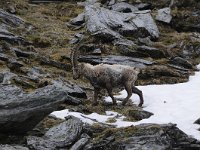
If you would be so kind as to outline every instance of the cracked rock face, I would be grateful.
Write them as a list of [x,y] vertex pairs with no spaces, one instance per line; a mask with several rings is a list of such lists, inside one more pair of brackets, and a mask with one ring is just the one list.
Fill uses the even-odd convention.
[[58,105],[62,103],[67,100],[70,100],[71,98],[72,97],[67,94],[75,95],[75,93],[79,94],[79,92],[77,88],[73,88],[73,86],[64,86],[54,83],[53,85],[49,85],[43,88],[38,89],[33,92],[28,94],[24,92],[19,88],[13,85],[0,85],[0,106],[1,110],[0,115],[0,132],[4,133],[17,134],[23,134],[32,129],[45,117],[49,114],[57,109]]
[[150,36],[152,40],[153,39],[157,39],[159,36],[159,32],[157,27],[154,21],[151,16],[149,11],[139,11],[132,13],[122,13],[115,11],[106,9],[106,8],[95,6],[86,6],[85,17],[87,30],[91,33],[100,37],[102,37],[112,41],[112,40],[121,38],[124,36],[133,36],[145,37]]
[[27,138],[27,142],[30,147],[32,147],[37,150],[42,150],[40,149],[49,150],[53,150],[57,148],[63,148],[70,145],[79,138],[80,135],[82,131],[82,122],[80,119],[73,117],[69,117],[66,122],[60,123],[60,124],[49,129],[43,137],[35,137],[31,136]]

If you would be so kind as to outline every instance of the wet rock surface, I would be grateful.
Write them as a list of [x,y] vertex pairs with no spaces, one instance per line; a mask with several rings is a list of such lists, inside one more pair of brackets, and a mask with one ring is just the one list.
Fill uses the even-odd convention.
[[[57,109],[58,105],[62,103],[66,100],[68,99],[68,95],[70,92],[68,93],[66,88],[58,87],[60,86],[53,84],[55,85],[50,85],[43,88],[39,89],[34,92],[29,94],[25,93],[19,88],[15,86],[11,85],[0,85],[1,90],[0,97],[0,106],[2,110],[0,115],[1,121],[1,125],[0,130],[2,133],[19,134],[23,134],[30,130],[34,128],[37,123],[38,123],[51,112]],[[75,93],[76,91],[72,89],[71,88],[71,93]]]

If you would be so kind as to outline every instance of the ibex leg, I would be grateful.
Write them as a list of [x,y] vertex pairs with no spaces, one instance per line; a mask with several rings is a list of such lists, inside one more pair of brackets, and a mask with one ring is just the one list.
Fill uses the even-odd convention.
[[125,105],[129,99],[132,95],[132,84],[128,83],[126,84],[125,85],[125,89],[127,92],[127,97],[123,100],[122,105]]
[[96,88],[94,90],[94,99],[92,105],[94,106],[98,105],[98,100],[97,102],[99,92],[100,90]]
[[140,102],[138,106],[141,107],[143,105],[144,99],[143,101],[143,96],[142,91],[137,88],[134,86],[132,88],[132,92],[138,95],[139,95],[140,99]]
[[111,86],[107,86],[107,88],[106,88],[110,97],[112,98],[113,104],[113,105],[117,105],[117,103],[112,93],[112,87]]

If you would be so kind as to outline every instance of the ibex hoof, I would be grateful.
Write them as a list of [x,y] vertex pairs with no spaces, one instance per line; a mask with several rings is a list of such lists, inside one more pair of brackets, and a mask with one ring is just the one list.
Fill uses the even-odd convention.
[[142,107],[143,104],[141,102],[138,106],[138,107]]

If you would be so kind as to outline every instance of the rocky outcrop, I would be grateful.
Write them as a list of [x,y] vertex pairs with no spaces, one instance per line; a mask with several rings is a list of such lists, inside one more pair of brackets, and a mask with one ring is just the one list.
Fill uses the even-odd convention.
[[[35,137],[31,136],[27,138],[27,142],[28,146],[35,149],[36,150],[42,150],[40,149],[47,150],[54,150],[58,148],[64,148],[68,147],[78,140],[79,136],[81,135],[82,129],[82,124],[83,124],[81,120],[77,118],[69,116],[65,122],[61,123],[58,125],[51,128],[47,131],[43,137]],[[79,143],[81,142],[85,142],[83,141],[79,141]]]
[[86,6],[85,17],[87,30],[92,34],[110,41],[110,40],[119,39],[123,37],[123,36],[140,37],[145,37],[149,36],[153,39],[157,39],[159,36],[159,32],[157,27],[154,21],[151,16],[149,11],[140,11],[133,13],[122,13],[106,9],[107,8],[91,6]]
[[29,94],[24,92],[19,88],[15,86],[11,85],[0,85],[0,108],[1,106],[0,118],[1,122],[0,123],[0,132],[4,133],[17,134],[23,134],[30,130],[34,128],[37,123],[38,123],[45,117],[53,111],[57,109],[58,105],[68,100],[69,94],[73,95],[82,93],[82,91],[76,91],[77,88],[73,88],[73,86],[62,86],[58,83],[54,83],[53,85],[50,85],[43,88],[37,90]]
[[[105,38],[104,40],[112,41],[113,40],[122,38],[124,36],[137,37],[145,37],[150,36],[152,40],[153,39],[157,39],[159,36],[159,32],[157,27],[154,21],[151,16],[149,11],[137,11],[138,9],[132,5],[125,3],[118,3],[114,5],[112,5],[112,10],[107,9],[103,7],[88,5],[85,7],[85,11],[84,15],[83,13],[79,15],[75,18],[69,22],[73,25],[79,25],[83,24],[84,18],[85,20],[86,26],[88,31],[92,34],[97,36],[101,38]],[[117,12],[119,11],[123,11],[123,9],[130,9],[131,13],[127,13]]]
[[137,126],[124,128],[114,129],[109,129],[99,134],[99,136],[93,139],[90,143],[86,145],[84,149],[87,150],[102,149],[107,150],[114,149],[118,150],[127,149],[131,149],[136,150],[140,149],[145,150],[143,149],[153,150],[157,149],[161,150],[174,149],[180,149],[184,150],[189,149],[199,149],[200,147],[200,142],[194,139],[189,137],[184,133],[178,129],[175,125],[171,124],[158,125],[156,124],[143,124]]
[[183,132],[177,128],[175,124],[164,124],[160,125],[156,124],[144,124],[122,128],[113,128],[102,125],[97,126],[95,125],[84,124],[77,118],[70,116],[68,116],[64,122],[57,125],[49,129],[42,137],[38,137],[32,136],[27,137],[27,141],[28,147],[38,150],[42,149],[47,150],[53,150],[65,148],[72,150],[82,149],[87,150],[102,149],[109,150],[115,148],[116,150],[129,149],[148,149],[152,150],[157,149],[161,149],[165,150],[170,149],[184,149],[182,150],[191,149],[200,149],[200,142],[193,138],[189,137]]

